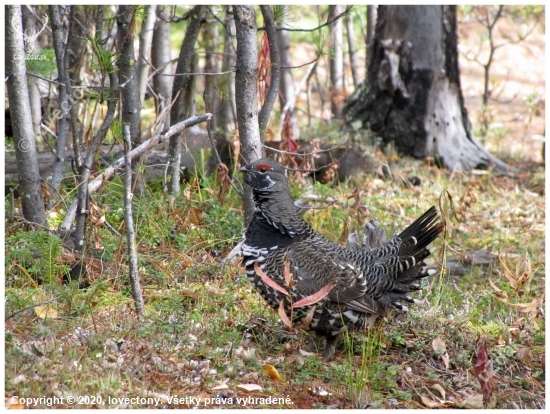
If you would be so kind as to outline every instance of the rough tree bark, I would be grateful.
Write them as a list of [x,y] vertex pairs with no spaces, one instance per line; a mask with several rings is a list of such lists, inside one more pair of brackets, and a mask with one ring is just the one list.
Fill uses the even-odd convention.
[[372,55],[372,45],[374,37],[375,32],[376,18],[376,5],[367,5],[367,11],[366,16],[367,14],[366,34],[367,56],[367,64],[370,60]]
[[153,88],[155,95],[156,112],[157,116],[164,115],[164,128],[170,128],[170,111],[165,109],[170,107],[173,76],[162,76],[172,74],[170,35],[170,25],[168,22],[170,18],[169,11],[166,6],[158,6],[157,11],[158,18],[154,30],[153,36],[151,57],[153,66],[159,73],[153,76]]
[[6,83],[13,133],[13,137],[19,172],[19,180],[23,217],[30,222],[43,225],[46,221],[44,202],[42,197],[40,179],[37,160],[37,152],[31,120],[31,113],[27,83],[27,73],[25,61],[21,7],[16,5],[7,5],[5,19],[5,39]]
[[[329,61],[330,73],[330,77],[332,90],[331,97],[331,109],[333,117],[337,119],[343,119],[344,88],[343,83],[344,62],[343,57],[343,40],[342,19],[338,19],[329,24],[329,29],[331,42],[334,52],[333,58]],[[344,5],[335,5],[330,7],[328,20],[332,20],[344,11]]]
[[[136,57],[134,46],[134,35],[136,28],[136,6],[131,6],[121,5],[118,10],[117,23],[118,28],[117,39],[119,55],[118,63],[119,71],[119,78],[121,94],[121,117],[123,122],[129,124],[133,147],[137,147],[141,142],[141,130],[140,117],[141,105],[139,96],[138,85]],[[142,176],[138,171],[139,163],[134,163],[134,194],[138,196],[143,192],[144,184]]]
[[[182,74],[190,73],[195,44],[202,24],[205,20],[206,6],[195,6],[191,11],[189,24],[183,41],[178,59],[175,78],[173,83],[172,96],[173,105],[171,109],[170,121],[172,125],[185,118],[190,108],[186,107],[187,97],[185,96],[190,77]],[[179,193],[180,183],[181,135],[177,135],[170,138],[168,152],[169,160],[168,177],[169,175],[168,192],[170,195],[175,196]]]
[[360,121],[362,128],[369,128],[382,137],[385,143],[393,142],[400,153],[420,158],[432,156],[447,168],[462,171],[493,165],[499,170],[507,170],[508,166],[487,152],[477,141],[472,133],[461,91],[458,63],[456,18],[456,6],[378,6],[376,30],[367,78],[347,101],[344,111],[348,124]]
[[[256,96],[256,79],[258,56],[256,14],[253,6],[247,5],[233,6],[235,21],[237,41],[237,56],[236,61],[237,67],[235,79],[235,84],[237,112],[237,119],[241,149],[240,155],[246,164],[261,158],[264,154],[260,137]],[[254,214],[254,205],[250,188],[245,185],[243,198],[245,217],[243,218],[247,226]]]
[[[52,23],[52,28],[53,44],[55,52],[58,71],[59,87],[59,102],[60,110],[57,119],[56,160],[52,170],[52,177],[50,182],[55,194],[59,194],[63,177],[65,173],[65,151],[69,130],[70,108],[71,104],[69,102],[70,80],[68,72],[67,39],[67,33],[63,21],[61,6],[49,6]],[[53,195],[49,203],[49,208],[52,208],[58,197]]]

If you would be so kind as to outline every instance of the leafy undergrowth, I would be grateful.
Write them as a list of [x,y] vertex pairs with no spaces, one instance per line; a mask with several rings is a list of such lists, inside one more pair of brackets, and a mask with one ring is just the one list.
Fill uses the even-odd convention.
[[[6,399],[8,406],[134,408],[240,407],[245,408],[406,408],[483,407],[483,393],[490,408],[544,408],[544,352],[545,336],[544,313],[544,197],[530,184],[543,182],[542,166],[512,178],[481,171],[464,174],[447,172],[415,161],[394,158],[389,179],[365,175],[347,184],[328,186],[308,183],[305,188],[292,185],[295,195],[307,198],[316,195],[314,204],[329,207],[309,210],[304,217],[320,232],[343,244],[349,233],[373,217],[388,234],[401,230],[433,204],[440,204],[448,221],[446,237],[437,241],[432,267],[447,270],[430,278],[409,314],[383,320],[367,332],[347,335],[333,362],[326,363],[317,355],[295,350],[306,348],[307,336],[304,332],[289,333],[248,282],[238,262],[221,261],[241,238],[243,228],[240,202],[233,190],[220,202],[213,177],[187,186],[171,210],[161,192],[150,192],[135,202],[142,285],[146,306],[141,321],[134,314],[125,262],[125,239],[102,225],[89,234],[92,251],[87,252],[85,281],[67,281],[66,273],[75,260],[47,232],[23,232],[21,227],[6,227]],[[122,232],[122,198],[119,180],[113,180],[93,200],[103,210],[108,223]],[[52,226],[59,218],[51,214]]]

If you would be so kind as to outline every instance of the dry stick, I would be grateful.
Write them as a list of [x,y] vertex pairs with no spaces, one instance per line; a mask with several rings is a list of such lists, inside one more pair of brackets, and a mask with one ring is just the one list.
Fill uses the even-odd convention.
[[[172,126],[168,129],[158,134],[154,137],[144,142],[129,153],[132,159],[140,156],[151,148],[165,141],[170,137],[181,132],[185,129],[200,123],[205,122],[211,119],[212,115],[213,114],[208,113],[193,117],[178,123]],[[118,170],[124,166],[124,158],[121,158],[116,161],[95,179],[88,184],[88,192],[91,193],[97,190],[102,185],[104,181],[111,177]],[[63,222],[60,227],[60,230],[65,231],[69,229],[76,213],[77,201],[75,200],[71,205]]]
[[135,243],[135,236],[132,206],[132,158],[130,154],[132,145],[131,138],[130,127],[129,123],[125,123],[123,128],[124,148],[125,180],[124,178],[124,214],[128,249],[129,263],[129,273],[132,295],[138,316],[142,316],[144,303],[140,285],[138,266],[137,253]]

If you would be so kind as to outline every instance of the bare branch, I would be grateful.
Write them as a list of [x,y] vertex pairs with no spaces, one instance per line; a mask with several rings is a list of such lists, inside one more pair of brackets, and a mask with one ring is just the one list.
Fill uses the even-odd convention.
[[[188,73],[190,72],[181,73],[169,74],[161,72],[155,68],[151,62],[150,63],[145,57],[144,60],[151,68],[155,73],[150,76],[156,75],[170,77],[178,77],[183,76],[181,77],[200,76],[220,76],[236,72],[235,68],[229,71],[211,73],[204,72]],[[164,69],[159,69],[162,70]]]
[[[316,31],[332,23],[348,13],[353,7],[354,6],[348,6],[344,11],[336,16],[332,19],[323,24],[311,29],[294,29],[287,27],[281,27],[277,28],[277,31],[282,31],[282,30],[286,31],[301,32],[311,32]],[[258,29],[259,30],[266,30],[263,27]]]

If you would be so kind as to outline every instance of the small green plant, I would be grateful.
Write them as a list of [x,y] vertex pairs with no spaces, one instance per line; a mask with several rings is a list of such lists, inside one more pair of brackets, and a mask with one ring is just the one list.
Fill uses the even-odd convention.
[[62,242],[60,238],[43,230],[32,232],[19,232],[6,238],[6,280],[8,286],[14,284],[18,276],[26,276],[33,284],[37,282],[50,284],[58,281],[63,274],[67,272],[68,267],[57,263],[62,247]]
[[383,322],[374,325],[367,330],[367,335],[360,344],[360,358],[358,364],[354,352],[354,337],[347,332],[345,333],[344,340],[348,362],[346,366],[349,397],[354,408],[363,409],[371,405],[377,394],[378,385],[380,385],[379,378],[381,372],[380,353],[383,345],[380,339],[383,334]]

